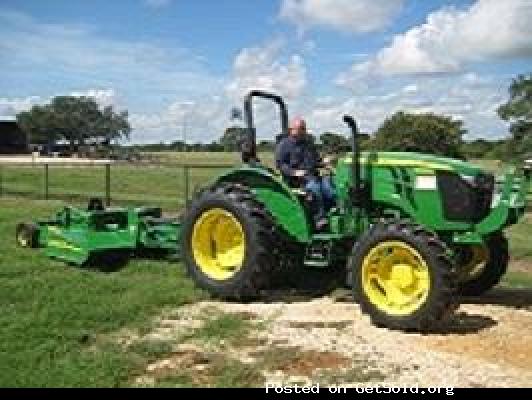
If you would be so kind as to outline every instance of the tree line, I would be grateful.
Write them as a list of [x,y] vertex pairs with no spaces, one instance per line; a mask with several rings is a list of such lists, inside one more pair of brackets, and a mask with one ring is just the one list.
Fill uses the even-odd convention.
[[[387,118],[373,134],[361,134],[361,147],[366,150],[395,151],[414,151],[458,158],[485,158],[506,160],[532,156],[532,74],[517,76],[509,86],[509,100],[496,110],[500,118],[509,123],[510,134],[507,138],[498,140],[479,139],[467,141],[463,138],[467,133],[462,121],[456,120],[451,117],[432,113],[416,114],[399,111]],[[33,106],[29,111],[22,112],[17,115],[18,124],[30,138],[32,143],[55,143],[59,141],[69,144],[72,150],[88,143],[109,144],[114,140],[128,139],[131,131],[127,111],[116,112],[112,106],[100,107],[93,98],[85,97],[57,96],[49,104]],[[238,151],[246,130],[238,126],[228,127],[220,138],[209,143],[185,143],[179,140],[169,144],[163,143],[133,146],[141,151],[202,151],[215,152]],[[336,132],[324,132],[317,137],[316,143],[323,152],[339,153],[350,150],[350,139]],[[259,151],[274,151],[275,140],[261,140],[257,145]]]
[[35,105],[28,111],[21,112],[17,116],[18,125],[27,135],[30,143],[38,145],[40,144],[52,147],[59,142],[63,142],[69,145],[72,152],[76,149],[80,148],[87,144],[109,144],[116,139],[128,139],[131,132],[127,111],[116,112],[112,106],[100,107],[92,97],[55,96],[49,104]]

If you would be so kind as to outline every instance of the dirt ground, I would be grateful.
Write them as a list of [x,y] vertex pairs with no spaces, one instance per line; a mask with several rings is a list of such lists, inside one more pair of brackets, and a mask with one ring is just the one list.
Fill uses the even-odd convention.
[[172,356],[155,361],[137,383],[150,385],[162,370],[166,373],[186,368],[207,369],[213,353],[227,355],[262,371],[262,384],[288,384],[292,383],[354,386],[359,384],[432,387],[529,387],[532,383],[532,291],[523,289],[496,289],[483,297],[468,299],[459,309],[454,317],[430,334],[405,333],[374,327],[353,302],[348,291],[339,289],[329,295],[311,299],[284,299],[267,303],[240,304],[210,301],[188,306],[177,314],[164,316],[147,337],[161,339],[176,338],[185,329],[197,329],[205,312],[213,310],[243,317],[261,326],[232,344],[223,342],[208,346],[188,343],[177,346]]

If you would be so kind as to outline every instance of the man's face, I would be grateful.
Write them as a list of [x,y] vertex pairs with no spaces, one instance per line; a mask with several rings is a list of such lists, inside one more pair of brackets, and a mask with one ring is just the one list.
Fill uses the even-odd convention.
[[290,134],[293,136],[297,137],[302,136],[306,134],[306,122],[300,119],[298,119],[293,121],[290,127]]

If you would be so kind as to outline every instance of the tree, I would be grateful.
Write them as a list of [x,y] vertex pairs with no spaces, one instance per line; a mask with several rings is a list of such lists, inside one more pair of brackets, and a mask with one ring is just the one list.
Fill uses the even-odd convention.
[[220,143],[223,147],[225,151],[237,151],[240,149],[240,145],[246,134],[246,129],[241,127],[234,126],[226,129],[221,139],[220,138]]
[[350,144],[348,139],[342,135],[336,133],[330,132],[326,132],[320,135],[321,148],[323,152],[331,154],[332,153],[339,153],[348,151],[350,148]]
[[516,152],[520,154],[528,153],[532,151],[532,73],[527,76],[521,74],[513,80],[509,88],[510,100],[498,108],[498,115],[505,121],[510,122],[510,132],[512,136],[512,144]]
[[497,147],[498,143],[494,141],[490,141],[480,138],[482,139],[476,139],[469,142],[465,142],[462,146],[462,153],[468,158],[476,159],[485,158],[487,154],[489,154]]
[[438,115],[430,113],[424,114],[411,114],[403,112],[398,112],[392,116],[386,119],[377,131],[371,146],[374,149],[386,151],[404,151],[419,152],[457,158],[462,158],[460,150],[463,142],[462,136],[466,133],[462,121],[454,120],[450,117]]
[[128,138],[131,131],[127,111],[116,113],[111,105],[101,109],[94,99],[89,97],[58,96],[53,98],[50,104],[33,106],[29,111],[18,113],[17,118],[19,125],[31,138],[34,143],[40,143],[44,141],[51,143],[61,139],[68,141],[73,152],[76,142],[80,147],[88,140],[109,144],[113,139]]
[[258,151],[263,152],[271,152],[275,150],[275,145],[274,141],[268,140],[262,140],[258,143],[257,147]]

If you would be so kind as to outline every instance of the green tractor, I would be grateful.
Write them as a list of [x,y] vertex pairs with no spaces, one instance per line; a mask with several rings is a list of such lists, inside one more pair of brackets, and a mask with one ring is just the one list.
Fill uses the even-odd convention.
[[395,152],[360,152],[356,123],[350,115],[343,118],[352,131],[352,153],[339,159],[332,174],[338,203],[329,213],[327,231],[315,232],[306,197],[299,188],[290,187],[277,172],[262,164],[257,158],[252,102],[254,98],[268,99],[279,105],[283,135],[288,133],[288,113],[283,99],[277,95],[253,90],[245,99],[244,111],[248,134],[242,151],[243,165],[217,178],[210,186],[199,191],[186,210],[181,231],[181,254],[188,272],[198,285],[224,299],[254,299],[272,287],[273,277],[281,270],[300,265],[317,269],[343,268],[363,312],[369,315],[374,324],[394,329],[409,330],[427,330],[455,309],[460,295],[479,295],[496,285],[506,271],[509,259],[508,242],[502,231],[514,223],[524,214],[531,173],[527,169],[509,171],[501,182],[496,182],[494,176],[467,162],[423,154]]

